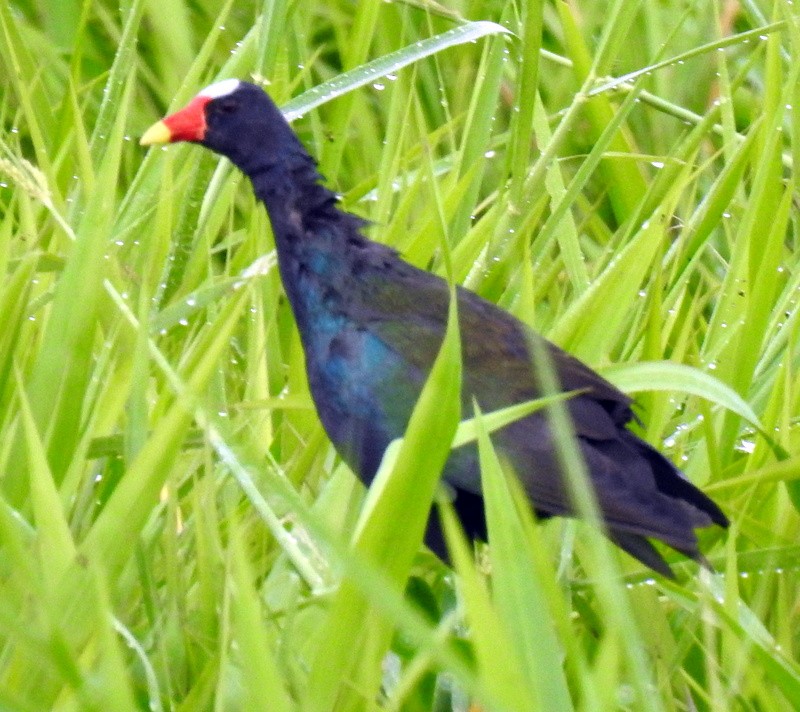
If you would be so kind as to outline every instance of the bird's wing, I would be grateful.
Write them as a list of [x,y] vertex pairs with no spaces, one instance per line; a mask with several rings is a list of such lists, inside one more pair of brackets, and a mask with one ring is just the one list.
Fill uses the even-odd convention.
[[[577,441],[612,539],[628,552],[665,574],[669,569],[645,538],[656,537],[689,556],[700,559],[694,529],[716,522],[724,526],[727,520],[715,505],[685,480],[671,463],[624,427],[632,418],[631,399],[578,360],[532,332],[511,315],[468,291],[458,290],[463,366],[463,409],[469,415],[474,395],[485,412],[535,398],[545,393],[537,381],[531,344],[538,343],[550,357],[562,389],[582,391],[567,402]],[[400,378],[402,398],[413,400],[411,382],[419,390],[440,348],[447,321],[449,290],[441,279],[404,264],[359,280],[359,290],[354,290],[348,320],[385,346],[393,362],[393,377],[384,379],[382,398],[391,400]],[[548,418],[540,411],[498,430],[492,438],[499,453],[512,464],[539,514],[569,515],[575,512]],[[474,497],[482,492],[475,447],[456,449],[445,467],[444,477],[457,491]],[[466,525],[478,533],[484,525],[481,516]]]
[[[484,410],[491,410],[539,397],[544,391],[538,384],[532,362],[531,344],[538,343],[550,357],[563,390],[586,391],[586,397],[574,399],[570,407],[578,434],[593,438],[614,437],[617,429],[631,419],[631,399],[577,359],[539,336],[508,313],[467,290],[459,289],[459,320],[461,329],[465,406],[471,410],[471,400],[474,395]],[[442,278],[403,264],[386,275],[376,271],[360,281],[359,290],[353,290],[349,317],[399,355],[410,370],[426,375],[430,369],[441,345],[448,313],[449,290]]]

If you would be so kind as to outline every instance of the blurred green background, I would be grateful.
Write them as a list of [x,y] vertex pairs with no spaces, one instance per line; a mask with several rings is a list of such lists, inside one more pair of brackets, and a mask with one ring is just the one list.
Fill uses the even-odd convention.
[[[471,710],[763,710],[800,708],[798,537],[800,406],[798,194],[794,167],[800,159],[800,23],[792,0],[563,2],[281,1],[217,3],[210,0],[9,2],[0,2],[0,684],[0,708],[12,710]],[[656,581],[584,523],[556,521],[536,526],[483,439],[493,552],[479,551],[477,569],[448,514],[457,576],[422,551],[410,578],[386,565],[393,547],[412,547],[403,518],[426,503],[396,500],[386,485],[373,492],[371,523],[357,548],[348,548],[364,490],[336,457],[312,409],[298,336],[278,279],[268,218],[245,180],[220,159],[187,145],[144,151],[137,140],[146,127],[215,79],[256,79],[297,118],[293,124],[346,208],[370,220],[369,236],[392,245],[414,264],[442,273],[449,252],[455,280],[508,309],[637,397],[642,436],[660,447],[731,515],[730,533],[708,532],[702,543],[718,573],[707,574],[673,556],[678,582]],[[451,351],[417,425],[447,418],[446,385],[459,366]],[[440,438],[434,427],[401,452],[396,467],[412,477]]]

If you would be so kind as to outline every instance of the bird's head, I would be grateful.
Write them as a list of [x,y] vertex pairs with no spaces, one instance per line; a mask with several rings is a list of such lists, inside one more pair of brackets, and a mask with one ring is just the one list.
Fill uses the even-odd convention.
[[227,79],[208,86],[197,94],[186,107],[166,117],[149,128],[140,140],[140,145],[148,145],[186,141],[200,144],[229,158],[240,167],[248,167],[257,156],[277,158],[294,144],[296,140],[292,131],[278,108],[266,93],[256,85],[235,79]]

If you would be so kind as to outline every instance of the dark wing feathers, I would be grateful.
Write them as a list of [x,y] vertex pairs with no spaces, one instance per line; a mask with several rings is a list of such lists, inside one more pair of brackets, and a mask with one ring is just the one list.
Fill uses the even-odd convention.
[[609,537],[615,544],[632,556],[667,578],[674,579],[674,573],[658,551],[648,539],[643,536],[619,530],[609,530]]
[[[682,476],[664,457],[624,427],[632,418],[631,399],[575,358],[536,335],[509,314],[466,290],[458,289],[464,371],[464,407],[469,409],[473,394],[486,411],[541,396],[531,361],[530,340],[538,340],[547,347],[563,390],[586,390],[567,404],[611,539],[633,556],[663,575],[671,575],[670,569],[646,537],[655,537],[693,558],[701,560],[694,529],[716,523],[726,527],[728,521],[716,505]],[[398,354],[420,379],[428,372],[439,349],[446,324],[449,290],[443,280],[399,261],[391,261],[380,269],[362,270],[356,288],[351,290],[347,316]],[[539,412],[496,433],[495,444],[512,463],[538,511],[544,515],[573,513],[545,416]],[[446,480],[471,497],[481,494],[477,469],[454,455],[445,471]]]
[[[505,311],[466,290],[458,288],[459,315],[466,384],[479,398],[483,408],[496,408],[538,397],[542,391],[537,386],[528,343],[534,339],[545,345],[553,361],[561,387],[566,390],[586,389],[592,393],[589,399],[575,399],[571,412],[578,434],[590,437],[608,437],[632,418],[631,399],[580,361],[539,336]],[[347,315],[396,350],[412,365],[427,373],[440,347],[446,325],[449,291],[444,280],[403,263],[396,263],[392,268],[390,278],[376,271],[359,280],[359,288],[352,290]]]

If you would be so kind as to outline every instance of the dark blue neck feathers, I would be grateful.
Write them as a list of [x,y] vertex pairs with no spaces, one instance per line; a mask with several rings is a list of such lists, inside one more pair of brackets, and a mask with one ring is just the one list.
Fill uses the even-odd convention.
[[281,161],[269,164],[263,161],[257,166],[241,167],[251,179],[256,196],[265,204],[272,225],[282,281],[306,346],[315,333],[332,325],[336,313],[341,310],[342,299],[348,292],[347,281],[360,270],[356,264],[360,259],[363,247],[386,250],[383,246],[370,242],[359,233],[366,221],[337,208],[337,195],[322,185],[315,163],[298,142],[301,151],[293,151],[288,161],[285,152]]

